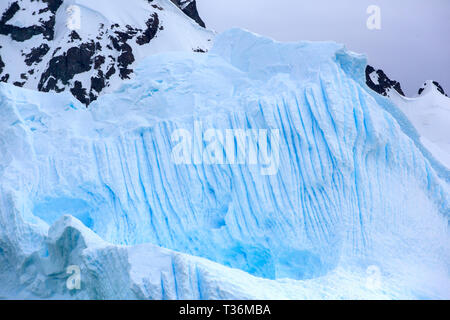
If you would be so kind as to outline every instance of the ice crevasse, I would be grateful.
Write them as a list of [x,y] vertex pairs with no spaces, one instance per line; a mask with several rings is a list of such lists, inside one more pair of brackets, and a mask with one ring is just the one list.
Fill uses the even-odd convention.
[[[393,103],[371,91],[364,84],[365,57],[346,51],[343,46],[332,42],[279,43],[240,29],[233,29],[218,36],[210,53],[167,53],[147,57],[137,70],[134,79],[125,82],[118,91],[101,97],[87,109],[67,94],[40,93],[0,83],[0,298],[147,299],[258,299],[450,298],[449,195],[449,172],[423,147],[412,126]],[[258,165],[175,164],[172,158],[173,132],[179,129],[194,130],[194,123],[200,123],[204,128],[280,130],[279,167],[275,175],[262,175]],[[81,290],[71,290],[66,286],[67,266],[79,266],[81,273]],[[370,285],[374,269],[379,281],[377,285]]]

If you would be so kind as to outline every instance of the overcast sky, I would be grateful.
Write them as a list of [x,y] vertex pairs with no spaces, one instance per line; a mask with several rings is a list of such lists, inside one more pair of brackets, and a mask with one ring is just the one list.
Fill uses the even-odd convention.
[[[280,41],[323,40],[333,40],[344,44],[351,50],[368,55],[369,63],[375,67],[382,68],[393,79],[400,81],[407,95],[414,95],[425,80],[436,80],[441,83],[447,93],[450,92],[450,0],[197,0],[200,14],[209,28],[220,32],[232,27],[242,27]],[[369,5],[378,5],[381,9],[381,30],[369,30],[365,24],[369,16],[366,12]]]

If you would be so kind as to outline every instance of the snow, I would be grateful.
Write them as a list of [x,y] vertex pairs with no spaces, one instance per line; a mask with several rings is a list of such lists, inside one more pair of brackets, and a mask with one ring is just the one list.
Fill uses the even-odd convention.
[[[8,22],[8,24],[20,27],[30,27],[34,25],[39,25],[43,22],[49,21],[51,15],[49,11],[42,14],[37,14],[41,9],[47,8],[45,4],[39,1],[31,1],[27,7],[27,10],[19,10]],[[4,12],[5,9],[0,7],[0,9],[4,9],[0,12]]]
[[379,85],[379,77],[376,71],[373,71],[373,72],[369,74],[369,76],[371,80],[375,85]]
[[[136,76],[112,93],[102,96],[87,109],[68,94],[40,93],[0,83],[0,256],[0,296],[8,298],[105,299],[450,299],[449,186],[410,123],[389,100],[373,93],[364,84],[365,58],[333,42],[279,43],[240,29],[234,29],[217,36],[213,49],[207,54],[176,52],[152,55],[144,59],[136,70]],[[262,176],[257,165],[177,165],[171,161],[172,133],[178,129],[193,130],[195,121],[200,121],[204,128],[231,129],[267,129],[280,131],[280,165],[276,175]],[[69,291],[65,285],[65,267],[75,264],[81,268],[82,290]],[[380,285],[371,285],[373,273],[379,273]]]
[[[143,30],[147,28],[146,23],[153,13],[157,12],[161,28],[149,44],[139,45],[134,41],[129,41],[135,61],[129,65],[129,69],[134,69],[142,59],[150,55],[170,51],[192,51],[199,48],[209,50],[214,33],[201,27],[194,21],[187,16],[169,0],[155,0],[151,3],[145,0],[130,0],[125,3],[121,0],[100,0],[96,1],[84,0],[65,0],[56,12],[55,23],[55,38],[51,41],[44,39],[41,33],[23,42],[12,41],[10,35],[0,35],[0,53],[5,66],[2,75],[9,75],[9,83],[24,82],[23,87],[36,90],[43,74],[46,70],[52,57],[62,54],[72,47],[82,44],[79,40],[71,41],[70,35],[72,30],[67,26],[70,16],[68,9],[74,6],[79,7],[79,27],[76,31],[81,38],[83,43],[96,42],[101,48],[100,54],[105,57],[105,63],[101,66],[100,71],[105,74],[121,53],[111,47],[111,40],[108,36],[114,36],[115,31],[128,32],[126,25]],[[30,25],[41,25],[38,20],[47,21],[49,11],[34,15],[31,14],[44,4],[40,1],[23,0],[18,3],[27,10],[20,10],[8,23],[24,27]],[[91,78],[98,72],[92,67],[89,71],[75,75],[68,85],[62,85],[58,87],[68,91],[78,80],[89,93],[91,86]],[[40,46],[45,43],[50,49],[40,62],[28,67],[24,61],[26,54],[30,53],[32,49]],[[101,92],[111,92],[117,89],[122,82],[117,71],[108,82],[108,87]],[[0,9],[6,10],[8,3],[2,1]],[[121,28],[111,29],[112,24],[118,24]],[[27,76],[27,81],[22,78],[23,74]],[[163,10],[156,9],[153,5],[157,6]]]
[[427,81],[427,85],[421,95],[415,98],[408,98],[400,95],[394,91],[389,94],[391,99],[405,114],[418,131],[422,142],[425,146],[432,154],[438,160],[450,170],[450,129],[449,125],[450,121],[450,99],[439,92],[436,87],[431,81]]

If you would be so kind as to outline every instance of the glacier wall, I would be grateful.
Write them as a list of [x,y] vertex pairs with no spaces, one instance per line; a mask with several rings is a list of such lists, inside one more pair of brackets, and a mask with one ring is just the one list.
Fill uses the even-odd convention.
[[[279,43],[235,28],[217,37],[214,47],[209,54],[168,53],[147,58],[136,71],[137,75],[114,93],[103,96],[87,110],[67,94],[45,94],[0,84],[0,297],[161,299],[288,298],[450,298],[448,222],[450,212],[448,183],[433,165],[420,143],[399,121],[388,101],[374,96],[363,82],[365,58],[347,51],[337,43]],[[171,134],[178,129],[193,131],[195,122],[201,122],[204,128],[231,129],[275,129],[280,131],[279,169],[275,175],[262,176],[259,165],[176,165],[171,158],[174,142]],[[83,289],[77,292],[65,288],[68,265],[81,265]],[[384,279],[383,286],[375,291],[365,286],[367,268],[373,266],[380,270]]]

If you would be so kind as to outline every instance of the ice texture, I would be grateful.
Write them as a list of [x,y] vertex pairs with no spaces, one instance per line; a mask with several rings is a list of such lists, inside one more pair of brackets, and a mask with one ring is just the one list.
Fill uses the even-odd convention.
[[[280,43],[239,29],[233,29],[218,36],[210,53],[166,53],[147,57],[136,71],[136,76],[114,93],[102,96],[87,109],[67,94],[40,93],[0,83],[0,298],[122,299],[362,299],[366,298],[407,299],[450,299],[449,197],[448,172],[424,147],[410,122],[394,104],[366,87],[364,77],[366,58],[348,51],[341,45],[331,42]],[[174,143],[170,136],[177,129],[193,130],[195,122],[201,122],[204,128],[231,129],[278,129],[280,133],[280,165],[276,175],[261,175],[258,165],[176,165],[171,158]],[[81,290],[71,290],[66,287],[67,267],[73,265],[81,268]]]

